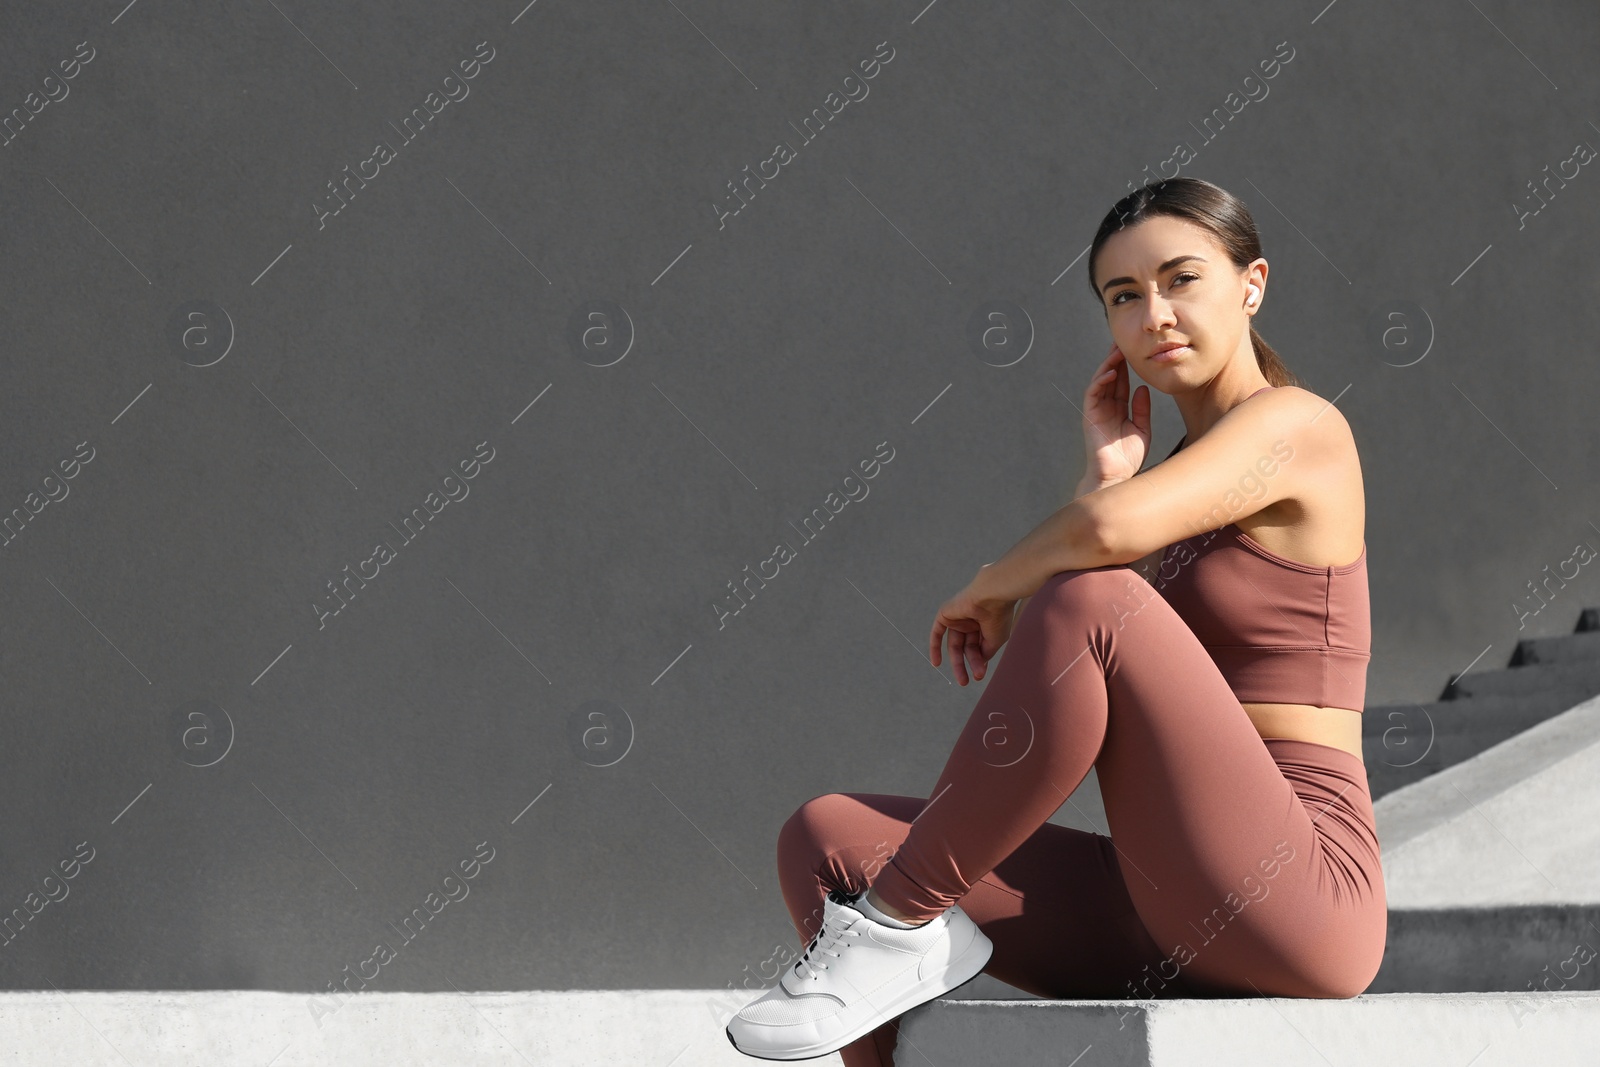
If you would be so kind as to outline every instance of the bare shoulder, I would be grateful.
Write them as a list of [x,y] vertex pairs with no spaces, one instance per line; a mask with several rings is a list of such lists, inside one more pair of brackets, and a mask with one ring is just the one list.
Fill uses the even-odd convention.
[[1287,498],[1240,524],[1240,528],[1267,548],[1287,557],[1318,565],[1351,561],[1364,542],[1365,508],[1363,479],[1354,431],[1338,407],[1328,399],[1298,386],[1283,386],[1253,397],[1236,410],[1259,404],[1258,416],[1266,419],[1286,443],[1279,455],[1296,469],[1290,484],[1296,488]]
[[[1292,412],[1306,417],[1307,421],[1314,419],[1320,422],[1322,417],[1334,417],[1336,421],[1343,422],[1343,418],[1331,401],[1307,389],[1292,384],[1273,388],[1250,397],[1246,403],[1265,410]],[[1244,410],[1243,403],[1235,410]]]
[[1282,532],[1257,538],[1262,545],[1289,558],[1320,565],[1312,556],[1340,552],[1361,539],[1360,475],[1349,427],[1335,407],[1307,389],[1287,387],[1255,393],[1228,410],[1213,426],[1142,474],[1075,500],[1103,558],[1115,562],[1138,561],[1179,540],[1231,524],[1253,537],[1268,527]]
[[1296,386],[1281,386],[1249,398],[1227,413],[1226,418],[1259,420],[1276,436],[1283,437],[1291,450],[1310,453],[1305,458],[1313,460],[1315,465],[1330,461],[1348,461],[1354,459],[1355,439],[1349,423],[1335,404],[1313,392]]
[[1283,417],[1303,428],[1296,436],[1312,448],[1322,447],[1335,454],[1352,458],[1356,444],[1353,431],[1339,407],[1330,400],[1308,390],[1295,386],[1283,386],[1261,395],[1257,400],[1270,399]]

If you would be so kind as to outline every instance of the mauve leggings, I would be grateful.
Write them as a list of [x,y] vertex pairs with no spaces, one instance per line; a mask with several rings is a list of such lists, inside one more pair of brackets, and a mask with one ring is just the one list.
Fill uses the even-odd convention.
[[[1004,650],[992,664],[973,711],[928,799],[867,793],[827,794],[808,800],[783,824],[777,845],[781,889],[803,946],[815,935],[828,891],[862,892],[871,884],[889,905],[921,919],[958,903],[996,945],[985,973],[1042,998],[1144,998],[1233,996],[1351,997],[1363,992],[1378,971],[1386,940],[1386,900],[1365,766],[1355,755],[1328,745],[1261,737],[1195,634],[1146,580],[1126,564],[1057,573],[1027,603]],[[1047,823],[1094,766],[1097,771],[1110,836]],[[891,1064],[899,1033],[896,1020],[840,1050],[846,1067]]]

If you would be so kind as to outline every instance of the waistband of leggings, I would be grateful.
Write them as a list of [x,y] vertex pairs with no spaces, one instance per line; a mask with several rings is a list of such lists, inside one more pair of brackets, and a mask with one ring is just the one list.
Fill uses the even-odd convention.
[[1364,761],[1347,751],[1333,746],[1293,739],[1268,738],[1264,741],[1281,772],[1301,801],[1317,812],[1315,827],[1321,837],[1338,845],[1340,851],[1368,872],[1369,880],[1381,877],[1380,843],[1377,834],[1375,811]]
[[1367,775],[1364,760],[1347,750],[1330,745],[1288,738],[1262,738],[1275,761],[1281,765],[1287,762],[1315,768],[1320,771],[1340,777],[1365,788],[1367,784]]

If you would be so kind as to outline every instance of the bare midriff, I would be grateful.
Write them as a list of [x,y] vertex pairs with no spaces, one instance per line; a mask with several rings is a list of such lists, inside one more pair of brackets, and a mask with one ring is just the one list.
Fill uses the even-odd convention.
[[1242,706],[1263,738],[1283,738],[1336,747],[1353,754],[1359,759],[1363,758],[1361,739],[1361,713],[1351,709],[1300,704],[1250,702]]

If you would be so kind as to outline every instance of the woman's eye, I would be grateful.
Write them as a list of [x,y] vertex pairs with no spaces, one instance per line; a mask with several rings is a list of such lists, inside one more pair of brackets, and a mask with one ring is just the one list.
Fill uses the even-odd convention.
[[[1198,280],[1198,276],[1190,272],[1184,272],[1173,278],[1174,284],[1184,279]],[[1120,304],[1122,296],[1129,296],[1134,295],[1133,291],[1124,291],[1117,294],[1110,302],[1111,306],[1116,306]]]

